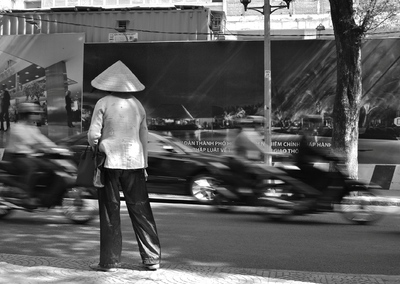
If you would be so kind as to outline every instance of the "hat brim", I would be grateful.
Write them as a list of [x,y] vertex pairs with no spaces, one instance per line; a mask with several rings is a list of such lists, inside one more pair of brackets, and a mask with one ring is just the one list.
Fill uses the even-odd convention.
[[95,88],[100,90],[114,92],[137,92],[141,91],[145,89],[145,87],[139,80],[131,71],[127,66],[120,61],[118,61],[112,65],[104,71],[91,81],[91,85]]

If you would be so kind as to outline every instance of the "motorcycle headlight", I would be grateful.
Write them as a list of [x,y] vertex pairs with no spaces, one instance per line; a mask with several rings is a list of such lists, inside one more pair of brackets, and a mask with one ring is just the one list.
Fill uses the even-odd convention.
[[280,185],[285,183],[281,180],[273,179],[264,179],[262,182],[263,185],[267,185],[267,186],[269,185],[271,186],[276,185]]

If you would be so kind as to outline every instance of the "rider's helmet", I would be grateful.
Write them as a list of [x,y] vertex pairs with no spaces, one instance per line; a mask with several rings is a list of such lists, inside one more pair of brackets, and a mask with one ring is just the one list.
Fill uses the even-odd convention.
[[262,116],[254,116],[250,115],[245,117],[236,119],[235,122],[236,127],[243,129],[244,128],[248,128],[257,129],[263,126],[264,124],[264,117]]

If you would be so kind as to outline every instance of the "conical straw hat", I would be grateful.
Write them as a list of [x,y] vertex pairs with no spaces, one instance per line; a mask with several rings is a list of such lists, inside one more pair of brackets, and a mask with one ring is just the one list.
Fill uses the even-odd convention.
[[131,71],[125,64],[120,61],[118,61],[112,65],[105,70],[94,79],[92,80],[91,85],[96,88],[100,90],[115,92],[137,92],[141,91],[145,89],[145,87]]

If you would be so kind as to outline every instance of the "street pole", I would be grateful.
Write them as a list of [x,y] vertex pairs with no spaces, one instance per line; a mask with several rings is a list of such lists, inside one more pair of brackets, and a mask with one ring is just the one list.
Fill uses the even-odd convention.
[[[270,17],[271,11],[270,4],[270,0],[264,0],[263,15],[264,13],[264,115],[265,119],[264,124],[264,145],[266,153],[271,153],[272,149],[271,148],[271,52],[270,29]],[[265,155],[265,164],[271,167],[272,163],[272,158],[270,154]]]
[[[264,149],[266,153],[264,161],[267,166],[272,166],[272,132],[271,125],[272,127],[271,118],[271,77],[272,79],[271,70],[271,51],[270,28],[270,14],[279,9],[289,8],[290,3],[294,0],[282,0],[286,4],[274,5],[272,6],[273,10],[271,10],[270,0],[264,0],[264,7],[248,7],[252,0],[239,0],[244,6],[244,10],[250,9],[262,13],[264,16],[264,81]],[[262,11],[259,9],[262,8]]]

